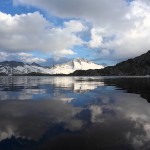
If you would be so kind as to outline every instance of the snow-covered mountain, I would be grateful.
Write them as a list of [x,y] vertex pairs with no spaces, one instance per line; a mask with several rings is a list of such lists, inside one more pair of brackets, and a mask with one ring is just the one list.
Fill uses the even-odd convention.
[[26,64],[22,62],[10,61],[5,61],[0,63],[0,73],[9,74],[27,74],[35,72],[35,73],[50,74],[68,74],[72,73],[77,70],[85,70],[94,69],[98,69],[105,68],[101,65],[99,65],[87,60],[78,58],[79,59],[75,59],[67,63],[55,65],[51,67],[43,67],[38,64],[34,63],[30,64]]
[[56,65],[51,68],[52,74],[68,74],[72,73],[77,70],[85,70],[94,69],[98,69],[105,68],[101,65],[99,65],[92,62],[84,59],[82,58],[79,58],[75,59],[67,63]]
[[49,68],[43,67],[35,63],[30,64],[26,64],[22,62],[10,61],[3,61],[5,62],[1,62],[0,65],[0,73],[9,74],[7,75],[12,74],[28,74],[33,72],[37,73],[50,74],[51,72]]

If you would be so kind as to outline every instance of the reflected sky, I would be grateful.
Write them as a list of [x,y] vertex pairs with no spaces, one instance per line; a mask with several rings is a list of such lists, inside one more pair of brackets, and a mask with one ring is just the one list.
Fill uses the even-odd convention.
[[150,78],[114,78],[92,77],[14,77],[0,77],[0,147],[1,150],[13,149],[18,150],[26,149],[30,150],[69,149],[67,150],[74,149],[90,150],[111,149],[119,150],[134,149],[145,150],[150,149],[150,104],[148,103],[149,93],[148,94]]

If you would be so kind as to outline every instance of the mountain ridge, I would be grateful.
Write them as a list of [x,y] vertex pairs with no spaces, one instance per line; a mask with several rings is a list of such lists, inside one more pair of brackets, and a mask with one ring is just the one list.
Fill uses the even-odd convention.
[[119,63],[114,66],[109,66],[102,69],[89,70],[85,71],[81,70],[80,71],[76,71],[70,75],[79,76],[87,75],[100,76],[135,76],[150,75],[150,49],[148,52],[134,58],[129,59],[125,61]]
[[12,61],[8,61],[0,62],[0,74],[5,74],[7,75],[12,73],[13,74],[30,74],[34,73],[34,75],[40,75],[44,74],[51,75],[61,75],[82,76],[141,76],[150,75],[150,49],[148,52],[134,58],[131,58],[125,61],[119,63],[113,66],[108,66],[104,68],[104,66],[96,64],[91,61],[87,60],[83,58],[78,58],[66,63],[60,64],[55,65],[51,67],[43,67],[36,63],[28,64],[21,62]]
[[61,64],[59,64],[49,67],[44,67],[34,62],[30,64],[25,63],[16,61],[8,61],[0,62],[0,74],[5,75],[10,75],[10,74],[14,75],[33,74],[34,72],[34,75],[43,74],[47,74],[51,75],[56,74],[64,74],[66,75],[72,73],[77,70],[97,69],[103,68],[103,66],[101,65],[96,64],[91,61],[82,58],[78,58],[69,62]]

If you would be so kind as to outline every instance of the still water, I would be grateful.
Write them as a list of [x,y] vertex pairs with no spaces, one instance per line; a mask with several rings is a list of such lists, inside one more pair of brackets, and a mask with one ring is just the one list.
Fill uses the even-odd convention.
[[0,150],[138,150],[149,150],[150,148],[150,78],[139,77],[131,78],[119,77],[121,78],[109,77],[32,77],[0,77]]

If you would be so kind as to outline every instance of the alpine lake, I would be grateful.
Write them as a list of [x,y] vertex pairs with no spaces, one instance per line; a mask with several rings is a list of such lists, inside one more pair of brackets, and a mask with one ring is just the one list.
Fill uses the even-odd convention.
[[0,79],[0,150],[149,150],[150,148],[150,77],[74,77],[70,77],[26,76],[1,76]]

